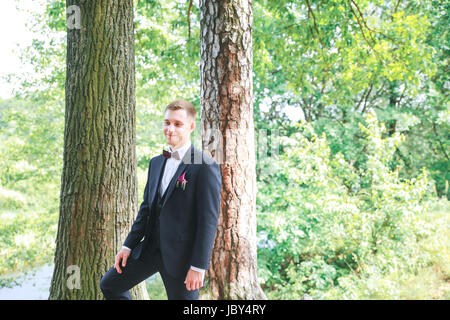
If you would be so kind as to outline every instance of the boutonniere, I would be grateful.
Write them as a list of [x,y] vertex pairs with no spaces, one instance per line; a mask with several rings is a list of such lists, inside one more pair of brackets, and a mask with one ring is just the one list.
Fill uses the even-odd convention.
[[185,187],[188,181],[185,178],[185,171],[183,174],[179,176],[176,184],[176,187],[180,187],[181,186],[184,191],[185,189]]

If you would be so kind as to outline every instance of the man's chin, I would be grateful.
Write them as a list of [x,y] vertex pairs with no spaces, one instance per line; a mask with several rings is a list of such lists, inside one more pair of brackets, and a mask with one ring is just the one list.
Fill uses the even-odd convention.
[[173,147],[178,144],[177,143],[175,140],[171,139],[166,139],[167,144],[172,147]]

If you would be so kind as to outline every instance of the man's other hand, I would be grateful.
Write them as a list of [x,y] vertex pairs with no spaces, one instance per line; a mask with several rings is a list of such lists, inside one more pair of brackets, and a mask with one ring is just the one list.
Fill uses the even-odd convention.
[[204,274],[200,272],[189,269],[189,270],[186,277],[185,282],[187,290],[195,290],[201,288],[203,285],[203,280]]
[[122,267],[125,267],[126,265],[127,260],[130,255],[130,250],[123,248],[117,253],[115,259],[114,267],[120,275],[122,272],[122,270],[120,268],[120,263],[122,260]]

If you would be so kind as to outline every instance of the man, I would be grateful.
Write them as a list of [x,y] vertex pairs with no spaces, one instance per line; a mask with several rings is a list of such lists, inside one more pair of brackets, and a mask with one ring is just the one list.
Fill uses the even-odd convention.
[[178,100],[169,104],[165,110],[163,132],[169,146],[169,151],[164,150],[162,154],[150,159],[147,182],[144,192],[144,197],[135,221],[121,249],[116,256],[114,266],[103,277],[100,283],[100,287],[106,299],[131,299],[129,289],[159,271],[169,299],[188,300],[198,300],[198,289],[203,286],[204,272],[209,266],[209,259],[217,226],[221,185],[221,176],[219,166],[213,159],[195,148],[191,143],[190,136],[195,127],[196,110],[192,104],[183,100]]

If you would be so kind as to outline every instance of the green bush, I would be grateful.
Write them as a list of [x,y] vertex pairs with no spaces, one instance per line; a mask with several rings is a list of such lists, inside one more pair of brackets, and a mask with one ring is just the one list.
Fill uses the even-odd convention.
[[[260,239],[258,252],[260,278],[269,297],[279,299],[296,299],[307,293],[316,299],[335,298],[360,298],[395,297],[395,290],[387,290],[381,294],[375,291],[385,286],[375,280],[394,273],[416,273],[431,263],[429,255],[425,254],[419,244],[420,240],[431,236],[434,228],[425,220],[430,212],[429,204],[433,197],[432,187],[425,168],[417,179],[403,180],[399,178],[397,169],[392,171],[388,165],[396,148],[404,138],[398,134],[384,138],[384,126],[377,121],[374,112],[365,119],[366,125],[360,124],[361,134],[364,138],[367,159],[364,168],[355,168],[338,152],[332,158],[325,134],[318,136],[310,124],[304,122],[298,125],[295,133],[288,137],[281,137],[280,142],[284,151],[279,160],[267,159],[261,165],[264,169],[258,183],[258,234]],[[365,282],[369,292],[358,291],[360,282]]]

